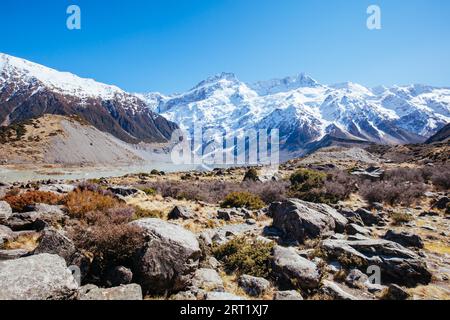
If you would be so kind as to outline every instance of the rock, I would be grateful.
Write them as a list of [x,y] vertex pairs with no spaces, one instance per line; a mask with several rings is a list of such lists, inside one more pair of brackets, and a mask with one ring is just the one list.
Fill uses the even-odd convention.
[[424,244],[423,241],[420,236],[411,233],[405,232],[397,232],[392,230],[388,230],[390,231],[387,231],[383,238],[387,240],[395,242],[401,244],[402,246],[409,247],[420,248],[420,249],[424,248]]
[[353,288],[360,288],[364,287],[364,284],[369,280],[368,276],[359,270],[357,269],[352,269],[348,274],[345,280],[345,283],[349,286]]
[[34,254],[41,254],[46,253],[51,254],[55,254],[63,258],[71,266],[72,259],[77,250],[75,246],[71,240],[58,231],[54,229],[46,229],[42,232],[38,241],[39,243],[35,250],[34,249]]
[[399,286],[395,284],[390,284],[387,290],[385,296],[384,294],[383,299],[388,300],[407,300],[410,296],[410,294],[402,288]]
[[351,175],[354,175],[374,180],[378,180],[379,179],[383,176],[384,172],[385,171],[378,167],[370,167],[366,169],[358,169],[351,172]]
[[39,231],[44,229],[48,224],[41,220],[40,219],[40,214],[36,212],[27,212],[23,213],[15,213],[3,223],[14,231],[37,230]]
[[233,238],[237,236],[241,236],[254,233],[259,228],[257,225],[241,224],[230,224],[222,227],[212,229],[204,230],[199,236],[206,245],[211,246],[212,244],[216,244],[220,245],[224,244]]
[[189,291],[182,291],[184,292],[180,292],[170,297],[170,300],[181,301],[193,301],[197,300],[197,296],[193,293]]
[[79,300],[94,300],[98,301],[103,300],[113,300],[128,301],[143,300],[143,296],[141,287],[136,284],[130,284],[111,288],[105,289],[90,284],[80,288],[80,295]]
[[432,208],[434,209],[438,209],[442,210],[446,209],[448,203],[450,203],[450,198],[446,196],[442,196],[444,197],[440,197],[433,205]]
[[275,246],[273,254],[273,273],[279,285],[284,288],[293,288],[312,289],[318,287],[320,280],[320,275],[316,264],[302,257],[292,248],[284,248],[279,246]]
[[375,226],[373,225],[380,226],[385,225],[385,223],[382,216],[381,215],[376,213],[372,213],[371,211],[361,208],[355,212],[361,219],[366,226]]
[[274,296],[274,300],[281,300],[292,301],[303,300],[303,298],[301,294],[298,291],[292,290],[288,291],[279,291],[275,292]]
[[12,210],[10,206],[7,202],[3,201],[0,201],[0,223],[3,223],[10,218],[12,214]]
[[313,239],[331,235],[335,232],[343,232],[348,220],[328,205],[311,203],[295,199],[290,199],[270,208],[273,219],[273,226],[282,231],[286,239],[296,241],[302,243],[307,239]]
[[168,218],[170,220],[174,220],[181,219],[185,220],[190,219],[193,217],[193,213],[188,209],[185,207],[177,206],[169,213]]
[[16,249],[12,250],[0,250],[0,261],[17,259],[25,256],[29,255],[29,251],[24,249]]
[[65,215],[65,212],[61,209],[63,209],[63,206],[54,205],[42,204],[33,204],[35,205],[28,206],[26,211],[30,211],[35,212],[41,215],[55,216],[59,219],[63,219]]
[[49,184],[51,185],[46,185],[40,186],[39,191],[49,192],[60,193],[69,193],[75,190],[76,188],[76,186],[67,184]]
[[113,287],[117,287],[123,285],[127,285],[131,283],[133,278],[133,274],[131,270],[129,268],[122,266],[117,266],[107,271],[106,281],[108,285],[109,286]]
[[340,208],[338,212],[348,219],[349,222],[360,226],[364,226],[364,222],[362,221],[361,217],[352,210],[348,208]]
[[148,241],[135,258],[134,265],[135,275],[145,292],[149,292],[159,294],[169,291],[179,291],[184,289],[188,284],[191,276],[198,267],[201,254],[198,241],[193,233],[177,225],[169,223],[159,219],[148,218],[135,221],[130,224],[141,227],[148,238]]
[[0,225],[0,247],[3,246],[4,243],[13,239],[14,235],[13,231],[8,227],[6,226]]
[[40,254],[14,260],[0,262],[0,300],[63,300],[75,298],[78,289],[78,285],[71,273],[67,268],[64,259],[56,255],[44,254]]
[[351,223],[353,224],[349,224],[346,226],[346,230],[347,234],[352,235],[360,234],[365,236],[369,236],[371,232],[367,229],[356,224]]
[[425,211],[421,213],[420,213],[419,217],[437,217],[441,215],[437,212],[433,211]]
[[[391,283],[392,282],[409,286],[415,286],[418,284],[428,284],[431,280],[431,274],[428,270],[426,265],[417,254],[397,243],[385,240],[377,239],[364,239],[362,240],[323,240],[320,246],[329,259],[336,259],[346,263],[346,267],[355,267],[364,271],[367,267],[372,265],[380,267],[383,282]],[[344,261],[341,260],[344,256]]]
[[361,298],[359,298],[353,295],[342,288],[341,286],[334,282],[328,280],[324,280],[322,284],[321,291],[325,294],[331,297],[336,300],[361,300]]
[[[212,269],[202,268],[197,270],[196,270],[194,275],[190,282],[190,286],[196,289],[200,289],[208,291],[212,291],[220,289],[223,290],[223,282],[221,278],[217,272]],[[195,290],[190,289],[194,292]]]
[[204,296],[204,300],[208,300],[225,301],[230,301],[245,300],[245,298],[229,293],[225,292],[206,292]]
[[138,195],[144,195],[146,194],[142,191],[138,189],[130,187],[120,186],[116,186],[114,187],[109,187],[107,190],[111,192],[120,199],[124,199],[128,197],[134,197]]
[[242,275],[238,280],[238,285],[249,295],[255,297],[261,296],[262,295],[268,291],[270,287],[270,282],[267,280],[263,278],[250,276],[251,275]]

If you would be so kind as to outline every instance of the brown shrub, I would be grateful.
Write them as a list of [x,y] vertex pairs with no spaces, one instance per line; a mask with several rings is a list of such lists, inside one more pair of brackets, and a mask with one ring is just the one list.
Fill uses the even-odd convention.
[[398,183],[394,181],[381,181],[375,182],[365,181],[360,188],[360,193],[363,198],[370,203],[380,202],[381,203],[386,203],[394,206],[399,204],[408,206],[419,201],[423,196],[424,192],[426,192],[426,186],[422,183],[413,184],[408,182]]
[[77,189],[67,195],[65,202],[66,206],[68,210],[69,214],[72,218],[83,219],[88,213],[98,211],[102,212],[110,209],[117,208],[125,206],[112,196],[103,195],[97,192],[87,190],[83,190]]
[[63,197],[51,192],[36,191],[28,191],[24,193],[18,194],[17,195],[11,194],[6,195],[3,200],[9,203],[12,209],[17,212],[23,212],[27,206],[33,205],[39,203],[54,205],[61,204],[63,201]]

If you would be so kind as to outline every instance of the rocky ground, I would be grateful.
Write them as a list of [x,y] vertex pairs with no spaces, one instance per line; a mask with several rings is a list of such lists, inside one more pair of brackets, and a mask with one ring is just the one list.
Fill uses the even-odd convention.
[[[92,181],[42,181],[26,183],[2,184],[0,189],[0,299],[79,299],[84,300],[149,299],[219,300],[264,299],[277,300],[450,299],[450,212],[448,182],[448,160],[400,163],[360,150],[340,152],[332,149],[329,157],[315,156],[286,163],[275,174],[264,169],[222,169],[211,172],[191,172],[167,174],[158,171]],[[385,196],[377,203],[376,187],[393,188],[395,184],[405,189],[395,198]],[[436,178],[436,171],[442,175]]]

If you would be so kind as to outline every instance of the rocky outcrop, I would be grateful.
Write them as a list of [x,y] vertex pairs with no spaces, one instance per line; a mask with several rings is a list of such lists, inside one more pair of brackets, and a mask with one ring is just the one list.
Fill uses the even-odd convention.
[[390,231],[387,231],[383,238],[387,240],[395,242],[401,244],[402,246],[409,247],[417,248],[421,249],[424,248],[424,243],[420,236],[411,233],[405,232],[397,232],[392,230],[388,230]]
[[256,277],[248,275],[242,275],[238,280],[239,285],[247,294],[251,296],[256,297],[260,296],[267,292],[270,288],[270,282],[264,278]]
[[68,270],[64,259],[56,255],[43,254],[12,260],[0,262],[0,300],[55,300],[72,299],[76,297],[78,286],[70,271]]
[[147,242],[134,259],[134,269],[136,278],[143,288],[144,292],[149,292],[157,294],[182,290],[187,286],[192,275],[198,267],[201,254],[198,241],[193,233],[177,225],[169,223],[159,219],[148,218],[135,221],[131,224],[141,228],[148,240]]
[[396,283],[410,286],[414,286],[418,284],[428,284],[431,280],[431,274],[428,270],[426,265],[417,254],[397,243],[385,240],[376,240],[369,239],[365,240],[358,240],[354,241],[344,240],[324,240],[321,244],[321,248],[328,258],[337,259],[343,263],[348,267],[355,267],[363,270],[372,265],[380,267],[382,279],[382,283]]
[[12,210],[10,206],[7,202],[3,201],[0,201],[0,223],[2,223],[6,221],[12,214]]
[[343,232],[348,220],[334,209],[327,205],[311,203],[295,199],[290,199],[284,202],[270,206],[271,215],[273,218],[273,226],[282,231],[286,239],[295,241],[302,243],[306,240],[319,238],[333,234],[335,232]]
[[79,300],[94,300],[98,301],[105,300],[111,300],[130,301],[143,300],[143,296],[142,291],[140,286],[136,284],[130,284],[128,285],[120,286],[106,289],[100,288],[94,285],[87,285],[80,288]]
[[294,288],[311,289],[318,287],[320,280],[320,274],[316,264],[302,257],[292,248],[284,248],[276,245],[273,252],[273,275],[280,287],[289,289]]

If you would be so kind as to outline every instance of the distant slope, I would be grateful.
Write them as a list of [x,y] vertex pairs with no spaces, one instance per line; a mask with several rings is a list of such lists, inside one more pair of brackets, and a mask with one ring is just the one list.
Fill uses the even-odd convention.
[[30,120],[23,123],[0,128],[0,164],[49,164],[72,165],[120,165],[141,163],[143,159],[132,145],[124,142],[107,133],[102,132],[86,122],[82,121],[78,118],[54,115],[45,115],[39,118]]
[[444,142],[449,141],[450,137],[450,123],[443,128],[434,135],[427,140],[426,143],[429,144],[439,142]]
[[169,140],[172,132],[177,128],[176,124],[149,110],[144,101],[116,87],[103,84],[90,79],[84,79],[69,73],[61,72],[21,59],[0,53],[0,125],[12,124],[47,114],[66,115],[77,115],[102,131],[107,132],[124,141],[132,143],[145,142],[164,142]]

